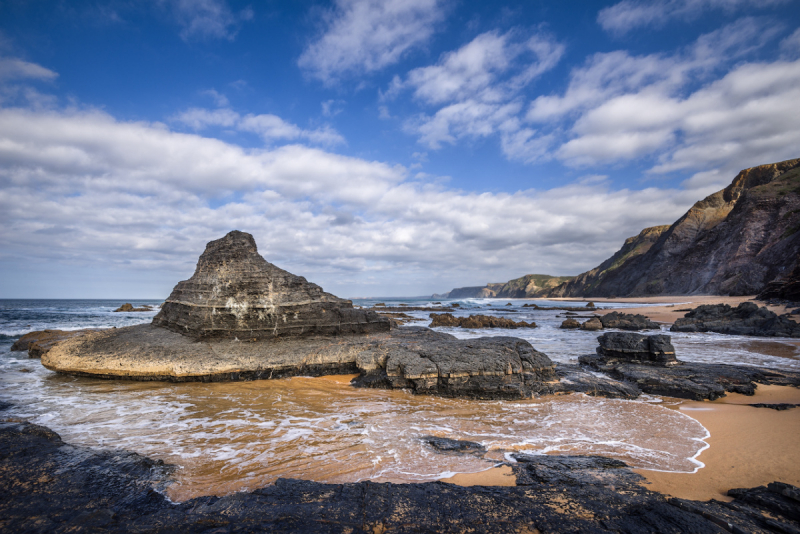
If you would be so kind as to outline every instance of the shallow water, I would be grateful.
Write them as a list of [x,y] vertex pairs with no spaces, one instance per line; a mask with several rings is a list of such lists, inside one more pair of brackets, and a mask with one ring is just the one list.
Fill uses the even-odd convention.
[[[173,500],[257,488],[284,476],[328,482],[369,480],[402,482],[434,480],[460,472],[475,472],[490,468],[512,451],[600,454],[621,459],[638,468],[691,472],[701,465],[694,459],[705,446],[706,430],[694,419],[660,405],[660,398],[649,397],[639,401],[608,400],[572,395],[521,401],[474,401],[411,395],[407,392],[360,389],[349,387],[349,377],[297,378],[267,381],[182,384],[99,380],[58,375],[43,368],[37,360],[27,360],[25,353],[8,351],[15,332],[26,324],[49,328],[109,326],[148,322],[153,314],[118,314],[110,312],[122,302],[47,303],[37,316],[37,305],[28,303],[17,318],[8,300],[0,303],[0,331],[8,337],[0,340],[0,400],[14,404],[5,414],[54,428],[69,443],[130,450],[180,466],[168,494]],[[557,361],[573,361],[578,355],[595,351],[597,333],[558,330],[558,311],[524,311],[517,305],[489,313],[536,321],[540,328],[481,332],[447,329],[460,337],[503,334],[524,337]],[[729,336],[722,336],[730,346],[719,351],[715,335],[673,336],[681,359],[723,359],[731,363],[783,362],[784,369],[798,365],[798,360],[755,353]],[[436,453],[418,438],[427,434],[481,442],[490,452],[481,456],[453,456]],[[498,304],[478,302],[482,314]]]

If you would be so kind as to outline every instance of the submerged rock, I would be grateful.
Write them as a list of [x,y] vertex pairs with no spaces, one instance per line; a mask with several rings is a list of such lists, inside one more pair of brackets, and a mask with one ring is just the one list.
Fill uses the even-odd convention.
[[483,328],[503,328],[507,329],[526,328],[534,328],[538,325],[534,323],[529,323],[522,321],[516,322],[507,318],[482,315],[471,315],[468,317],[456,317],[449,313],[430,313],[431,320],[430,328],[439,327]]
[[481,443],[464,440],[458,440],[433,436],[423,436],[420,439],[438,451],[445,453],[476,453],[481,454],[486,452],[487,450]]
[[712,332],[735,335],[774,337],[800,337],[800,324],[784,316],[779,316],[765,307],[761,307],[751,302],[742,302],[735,309],[726,304],[708,305],[702,305],[689,312],[682,318],[677,319],[670,330],[677,332]]
[[65,445],[54,431],[27,423],[0,423],[0,453],[3,459],[0,483],[0,511],[4,531],[41,533],[90,531],[105,532],[193,533],[210,532],[370,532],[514,533],[527,532],[691,532],[695,533],[744,532],[797,532],[800,528],[798,512],[800,488],[777,482],[764,487],[731,490],[732,503],[672,499],[643,487],[643,479],[618,460],[595,456],[514,455],[516,463],[511,464],[518,483],[515,487],[465,487],[439,482],[401,484],[366,482],[339,484],[327,484],[310,481],[278,479],[273,485],[221,497],[206,496],[175,504],[154,489],[168,481],[170,467],[126,451],[103,451]]
[[351,301],[339,298],[323,291],[320,287],[269,263],[258,254],[256,244],[251,234],[233,230],[223,238],[210,242],[199,259],[195,273],[190,279],[178,283],[154,319],[153,324],[196,339],[235,338],[246,340],[317,334],[361,334],[389,331],[390,321],[372,311],[354,308]]

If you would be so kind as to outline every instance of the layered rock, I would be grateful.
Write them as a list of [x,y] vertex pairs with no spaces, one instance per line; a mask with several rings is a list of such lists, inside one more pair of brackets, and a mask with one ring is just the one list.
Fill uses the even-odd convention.
[[628,314],[615,311],[598,317],[604,329],[612,329],[629,330],[633,331],[655,329],[660,329],[660,326],[645,316],[640,314]]
[[503,283],[490,283],[484,286],[476,286],[456,288],[445,294],[437,294],[432,298],[449,298],[453,299],[472,298],[533,298],[543,296],[559,285],[572,279],[570,276],[555,276],[539,274],[529,274],[522,277]]
[[767,284],[763,290],[756,296],[760,300],[770,300],[772,299],[785,300],[793,302],[800,302],[800,263],[789,274],[778,278]]
[[670,336],[664,335],[655,335],[649,336],[617,332],[610,332],[598,337],[599,347],[595,350],[607,363],[618,362],[648,364],[666,366],[678,363],[675,354],[675,349],[671,342]]
[[744,302],[733,308],[727,304],[709,305],[702,305],[689,312],[682,318],[677,319],[671,328],[672,332],[712,332],[735,335],[774,337],[800,337],[800,324],[784,316],[779,316],[765,307],[760,308],[752,302]]
[[550,297],[591,297],[706,294],[733,295],[749,295],[758,293],[768,283],[795,269],[800,257],[800,158],[742,170],[729,186],[696,203],[686,214],[668,228],[656,227],[644,230],[639,236],[628,240],[620,251],[596,268],[549,292]]
[[57,344],[68,339],[99,331],[96,329],[84,329],[71,331],[55,330],[47,329],[42,331],[36,331],[25,334],[12,345],[10,351],[27,351],[29,358],[40,358]]
[[369,310],[355,309],[351,301],[339,298],[323,291],[320,287],[269,263],[258,254],[256,244],[252,235],[234,230],[223,238],[209,243],[199,260],[194,275],[188,280],[178,283],[154,319],[153,324],[198,339],[228,338],[246,340],[274,338],[284,336],[319,334],[360,334],[389,331],[390,321]]
[[522,321],[516,322],[508,318],[482,315],[471,315],[467,317],[456,317],[449,313],[431,313],[430,317],[432,321],[429,326],[432,328],[439,327],[484,328],[502,328],[506,329],[527,328],[534,328],[538,325],[534,323],[529,323]]
[[626,332],[606,333],[598,338],[600,345],[597,350],[597,355],[579,357],[580,364],[604,373],[617,380],[631,385],[645,393],[697,400],[713,400],[723,396],[728,392],[753,395],[758,384],[800,386],[800,373],[757,367],[683,362],[677,359],[669,336],[662,335],[648,336]]

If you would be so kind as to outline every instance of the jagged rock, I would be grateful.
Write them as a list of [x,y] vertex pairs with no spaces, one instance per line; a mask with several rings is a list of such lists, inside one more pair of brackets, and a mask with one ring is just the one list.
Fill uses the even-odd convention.
[[795,270],[800,264],[800,159],[758,166],[741,171],[729,186],[696,203],[685,215],[669,227],[646,228],[637,236],[627,240],[620,251],[597,267],[550,291],[548,297],[593,297],[706,294],[719,295],[752,295],[762,290],[766,284]]
[[776,279],[768,283],[758,295],[756,299],[764,301],[772,299],[786,300],[796,302],[800,302],[800,262],[788,275]]
[[616,329],[636,331],[650,329],[660,329],[660,326],[645,316],[638,314],[628,314],[615,311],[599,317],[604,329]]
[[523,321],[517,322],[507,318],[482,315],[471,315],[468,317],[456,317],[449,313],[431,313],[430,317],[432,320],[430,327],[451,327],[474,328],[503,328],[507,329],[524,328],[536,328],[536,323],[528,323]]
[[604,327],[600,319],[595,317],[586,321],[581,325],[581,329],[591,331],[595,331],[600,330]]
[[35,331],[24,335],[13,344],[10,351],[28,351],[29,358],[40,358],[58,343],[75,337],[98,331],[97,329],[86,329],[71,331],[55,330],[48,329],[41,331]]
[[112,311],[117,312],[143,312],[152,311],[152,306],[146,305],[139,307],[134,307],[131,303],[126,303]]
[[667,366],[678,363],[670,336],[664,335],[655,335],[647,336],[633,333],[611,332],[598,337],[599,346],[596,350],[598,355],[602,357],[607,363],[616,362],[636,363]]
[[233,230],[223,238],[210,242],[200,257],[194,275],[188,280],[178,283],[154,319],[153,324],[197,339],[234,338],[246,340],[317,334],[361,334],[389,331],[390,321],[372,311],[354,308],[351,301],[339,298],[323,291],[320,287],[269,263],[258,254],[256,244],[251,234]]
[[582,326],[581,325],[576,319],[572,318],[567,318],[567,319],[563,321],[559,328],[564,329],[578,329]]
[[445,453],[460,453],[483,454],[488,450],[480,443],[464,440],[457,440],[433,436],[423,436],[420,439],[438,451]]
[[800,337],[800,325],[787,317],[777,315],[765,307],[760,308],[752,302],[744,302],[733,308],[727,304],[711,305],[702,305],[689,312],[682,318],[677,319],[670,330],[677,332],[706,332],[710,331],[724,334],[754,336],[777,337]]
[[610,377],[588,372],[583,368],[577,365],[559,363],[556,367],[556,374],[560,380],[548,383],[549,389],[541,392],[550,394],[571,393],[581,393],[592,396],[623,399],[635,399],[642,393],[635,385],[628,382],[616,380]]
[[114,533],[133,532],[163,533],[252,532],[340,532],[369,533],[392,532],[490,533],[507,534],[525,532],[690,532],[700,534],[726,532],[796,532],[800,527],[797,515],[799,488],[778,482],[762,487],[728,491],[734,500],[729,503],[714,501],[703,502],[668,498],[641,485],[642,478],[618,460],[594,456],[585,457],[516,454],[512,466],[518,485],[510,487],[465,487],[439,482],[407,484],[365,482],[342,484],[325,484],[311,481],[279,479],[271,486],[221,497],[207,496],[175,504],[155,490],[169,480],[170,467],[126,451],[102,451],[65,445],[54,431],[27,423],[0,423],[0,452],[2,463],[0,511],[4,532],[37,533],[94,531]]

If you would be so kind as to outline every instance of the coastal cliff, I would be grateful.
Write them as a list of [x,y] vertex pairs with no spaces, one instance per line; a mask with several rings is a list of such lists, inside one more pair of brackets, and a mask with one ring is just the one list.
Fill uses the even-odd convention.
[[654,295],[704,294],[735,295],[756,294],[771,282],[785,276],[797,267],[800,256],[800,158],[777,163],[758,166],[741,171],[729,186],[696,203],[687,213],[672,225],[645,229],[637,236],[627,240],[620,251],[597,267],[548,292],[548,297],[628,297]]
[[445,294],[439,295],[434,295],[434,298],[449,298],[453,299],[472,298],[530,298],[544,296],[559,285],[572,280],[572,276],[554,276],[542,274],[530,274],[504,283],[490,283],[484,286],[480,286],[456,288]]

